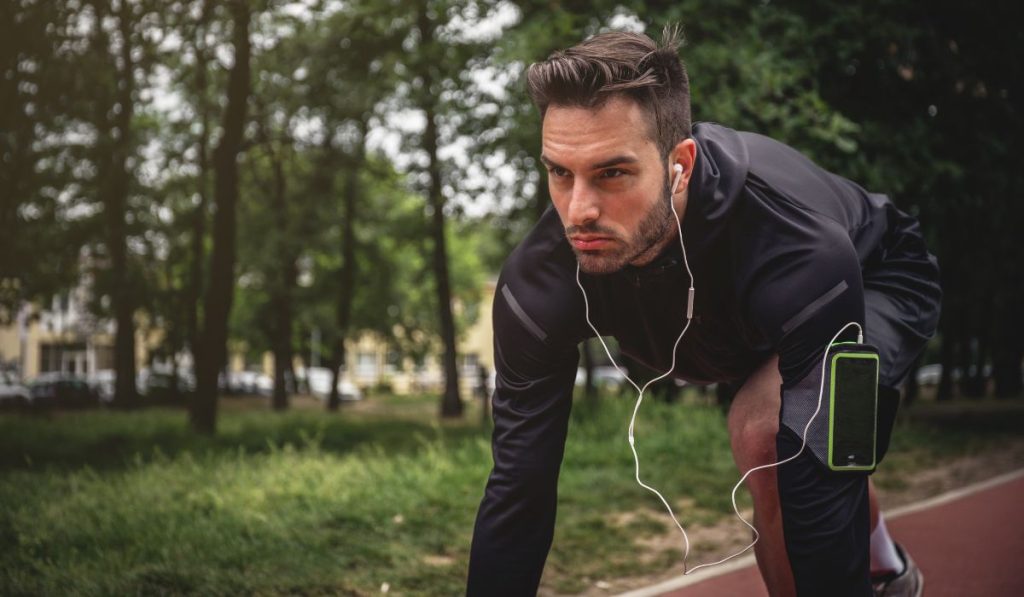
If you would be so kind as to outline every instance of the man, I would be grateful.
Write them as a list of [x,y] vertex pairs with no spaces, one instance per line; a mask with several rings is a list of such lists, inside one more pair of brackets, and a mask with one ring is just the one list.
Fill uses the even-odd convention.
[[[922,582],[920,572],[887,535],[865,473],[831,472],[814,450],[800,450],[803,431],[819,399],[822,359],[831,339],[850,321],[863,325],[866,342],[879,348],[878,456],[884,455],[899,399],[897,388],[936,327],[940,298],[936,260],[925,249],[917,223],[883,197],[819,168],[791,148],[764,137],[711,124],[690,125],[688,78],[670,34],[659,46],[644,35],[607,32],[529,68],[528,89],[543,117],[541,161],[546,165],[553,205],[507,260],[500,277],[494,307],[496,389],[493,398],[493,467],[476,522],[467,584],[470,595],[535,595],[553,534],[559,468],[563,454],[580,341],[599,333],[616,337],[623,352],[657,370],[697,383],[722,382],[739,388],[727,420],[736,464],[742,472],[801,453],[790,462],[748,477],[760,539],[754,553],[772,595],[918,595]],[[673,347],[692,307],[692,318],[672,363]],[[856,340],[852,327],[838,340]]]

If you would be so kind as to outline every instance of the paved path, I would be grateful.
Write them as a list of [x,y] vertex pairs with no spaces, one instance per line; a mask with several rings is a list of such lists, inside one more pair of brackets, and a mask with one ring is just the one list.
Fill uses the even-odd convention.
[[[892,535],[907,548],[925,575],[925,597],[1024,597],[1024,470],[1015,472],[886,514],[886,521]],[[748,557],[730,566],[671,580],[656,586],[627,593],[621,597],[733,597],[767,597],[767,592],[752,560]]]

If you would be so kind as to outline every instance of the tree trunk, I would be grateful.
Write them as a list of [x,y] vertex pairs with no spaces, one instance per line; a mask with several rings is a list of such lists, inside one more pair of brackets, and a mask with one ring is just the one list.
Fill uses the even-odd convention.
[[190,276],[186,307],[187,313],[186,333],[194,370],[199,357],[199,313],[205,255],[204,246],[205,241],[208,197],[209,163],[209,118],[210,108],[206,100],[207,90],[207,69],[208,59],[204,38],[209,17],[209,3],[204,1],[195,43],[196,61],[196,74],[195,81],[196,107],[200,115],[200,130],[197,146],[199,173],[197,179],[197,195],[199,200],[192,217],[191,259]]
[[[134,62],[132,55],[132,24],[129,6],[122,3],[117,14],[119,34],[121,38],[117,93],[116,103],[120,107],[115,113],[111,137],[114,141],[111,150],[110,169],[106,176],[107,191],[104,197],[107,226],[107,243],[111,261],[112,303],[116,323],[115,342],[115,387],[114,404],[121,407],[133,406],[137,401],[135,378],[135,337],[133,287],[129,272],[126,217],[130,180],[128,160],[132,145],[131,121],[133,116]],[[97,20],[97,26],[102,27],[102,20]]]
[[274,384],[272,402],[272,408],[277,411],[287,410],[289,406],[289,398],[286,373],[290,371],[290,362],[293,354],[291,344],[292,326],[291,294],[296,278],[296,269],[294,261],[290,264],[282,264],[286,269],[283,273],[283,278],[281,282],[290,285],[277,292],[273,300],[276,322],[274,329],[273,351],[274,355]]
[[491,418],[489,406],[491,399],[491,394],[489,386],[489,371],[485,365],[480,364],[477,371],[478,377],[478,390],[481,400],[481,423],[485,428],[489,426],[491,422]]
[[[326,132],[323,139],[318,161],[313,171],[310,184],[310,191],[313,196],[311,203],[315,205],[317,203],[324,204],[330,202],[333,197],[333,187],[335,164],[336,160],[332,143],[334,128],[333,123],[329,122],[325,125]],[[313,326],[312,331],[313,337],[310,342],[310,351],[317,350],[317,356],[310,355],[307,363],[304,357],[304,368],[320,367],[319,355],[320,345],[319,327]],[[311,209],[303,214],[300,223],[301,237],[305,238],[312,233],[313,225],[311,218],[316,217],[317,209]],[[304,387],[303,391],[307,393],[312,392],[307,374],[303,383]],[[337,368],[333,354],[329,354],[328,365],[332,370]],[[337,378],[332,375],[332,387],[336,387]],[[328,410],[332,400],[328,394]]]
[[920,366],[921,358],[920,354],[914,361],[911,366],[904,385],[905,391],[902,405],[909,406],[915,402],[919,396],[920,388],[917,382],[917,373]]
[[[972,398],[983,398],[986,393],[987,380],[984,372],[985,364],[988,358],[989,344],[989,314],[991,306],[981,308],[972,305],[972,317],[964,319],[963,324],[964,343],[968,348],[962,358],[961,389],[963,395]],[[992,297],[991,286],[982,286],[981,296]]]
[[960,370],[958,387],[961,397],[978,398],[976,390],[972,385],[971,366],[976,361],[978,350],[978,340],[972,333],[969,315],[969,308],[963,310],[964,315],[958,323],[959,345],[960,350],[958,356],[956,369]]
[[1017,296],[1014,300],[1006,302],[1001,310],[1001,316],[998,317],[993,349],[993,376],[995,388],[994,393],[997,398],[1019,397],[1024,389],[1022,382],[1022,360],[1024,360],[1024,340],[1021,335],[1024,330],[1024,316],[1020,314],[1021,297]]
[[952,400],[953,388],[952,370],[954,365],[957,341],[956,335],[952,333],[952,326],[945,323],[940,326],[942,337],[940,356],[941,372],[936,397],[937,402]]
[[584,398],[589,403],[596,404],[598,395],[594,377],[594,370],[595,366],[594,362],[593,349],[589,340],[584,340],[581,345],[582,353],[582,363],[584,371]]
[[[433,243],[433,267],[436,286],[441,338],[444,346],[443,367],[445,378],[445,387],[441,402],[440,415],[445,418],[461,417],[463,413],[463,404],[460,397],[459,378],[457,366],[457,350],[454,319],[451,306],[451,292],[446,250],[444,206],[445,202],[441,187],[441,172],[438,154],[438,137],[436,105],[431,89],[433,85],[432,65],[427,64],[424,73],[424,84],[423,107],[426,118],[426,129],[423,135],[423,146],[428,158],[427,174],[429,178],[428,201],[432,211],[431,232]],[[418,17],[418,23],[422,47],[430,48],[434,42],[434,29],[425,7],[421,7]]]
[[288,409],[290,405],[290,398],[288,384],[289,375],[293,380],[291,364],[293,356],[292,341],[293,325],[292,294],[297,281],[297,270],[295,259],[287,263],[281,264],[284,269],[282,283],[286,285],[280,292],[275,301],[275,310],[278,322],[275,327],[274,350],[274,384],[272,406],[274,410],[281,411]]
[[283,411],[289,408],[289,398],[285,375],[291,359],[292,314],[291,305],[297,274],[294,236],[295,232],[287,201],[287,189],[283,163],[284,157],[275,147],[274,142],[269,136],[261,113],[257,121],[258,141],[266,150],[271,166],[273,177],[269,205],[271,213],[275,214],[276,231],[272,236],[276,261],[270,268],[270,340],[274,361],[274,383],[271,402],[274,411]]
[[451,294],[445,234],[444,199],[441,192],[440,177],[437,154],[437,131],[433,109],[428,109],[425,142],[429,156],[430,186],[429,195],[432,208],[433,267],[435,275],[441,332],[444,349],[443,365],[445,376],[445,389],[441,407],[441,417],[462,417],[463,405],[460,397],[459,378],[457,367],[457,350],[454,320],[451,305]]
[[[954,382],[952,374],[956,362],[959,337],[956,324],[958,319],[962,316],[958,298],[949,297],[944,304],[940,317],[939,328],[941,339],[940,361],[941,371],[936,397],[937,401],[947,401],[953,399]],[[955,258],[958,254],[955,240],[951,235],[943,241],[941,254],[950,258],[940,263],[945,264],[941,272],[941,279],[942,287],[949,288],[956,276],[953,271],[957,262]]]
[[172,351],[170,358],[172,366],[171,375],[171,402],[175,404],[179,403],[181,396],[181,389],[178,358],[176,354]]
[[222,136],[214,153],[215,184],[214,193],[216,209],[213,226],[213,244],[210,267],[210,277],[206,293],[200,357],[197,362],[197,392],[189,418],[193,426],[198,432],[210,434],[215,433],[218,388],[217,379],[218,373],[227,362],[227,342],[228,320],[233,300],[236,226],[236,206],[238,198],[238,172],[237,157],[241,149],[250,87],[250,69],[249,10],[247,0],[236,0],[230,3],[233,20],[233,44],[235,52],[234,63],[229,74],[227,106],[224,111]]
[[990,337],[990,332],[988,318],[988,312],[983,313],[982,322],[979,328],[978,354],[975,360],[975,368],[970,380],[975,397],[982,398],[988,394],[988,377],[985,371],[989,358],[991,348]]
[[272,408],[276,411],[287,410],[290,402],[286,386],[285,372],[291,359],[292,314],[291,300],[297,277],[296,259],[291,248],[294,244],[286,199],[286,184],[282,162],[283,158],[281,154],[273,150],[271,141],[266,139],[270,153],[274,178],[274,186],[272,198],[274,212],[277,216],[279,245],[278,249],[277,280],[273,286],[271,300],[274,322],[273,327],[274,383],[272,399]]
[[342,261],[336,316],[336,331],[333,349],[332,374],[332,384],[327,405],[328,411],[336,411],[340,405],[340,397],[338,387],[342,368],[348,365],[345,343],[349,330],[357,267],[355,252],[354,222],[361,189],[359,178],[364,162],[364,144],[367,127],[366,121],[359,121],[359,138],[354,148],[350,170],[347,175],[343,195],[343,204],[341,245]]

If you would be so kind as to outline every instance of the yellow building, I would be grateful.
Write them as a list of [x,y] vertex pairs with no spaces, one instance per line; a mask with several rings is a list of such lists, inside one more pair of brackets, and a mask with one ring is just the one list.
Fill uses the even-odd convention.
[[[443,390],[444,380],[440,349],[426,358],[422,366],[417,366],[412,359],[404,358],[391,350],[383,338],[373,334],[364,334],[347,341],[346,346],[349,364],[342,376],[364,391],[377,387],[388,386],[394,393],[403,394],[419,392],[437,392]],[[458,364],[460,372],[460,387],[463,397],[467,398],[477,391],[480,381],[480,367],[484,368],[488,377],[493,374],[494,367],[491,313],[496,284],[494,279],[484,284],[481,294],[477,319],[464,334],[458,345]],[[264,375],[273,377],[273,355],[268,352],[263,354],[259,368]],[[232,355],[230,370],[239,371],[246,367],[241,355]],[[308,354],[295,363],[296,369],[301,369]]]
[[[76,289],[57,296],[45,308],[37,305],[24,305],[10,325],[0,327],[0,368],[16,372],[23,380],[30,380],[46,372],[61,372],[89,377],[100,371],[114,369],[114,326],[113,322],[98,320],[84,309],[83,290]],[[141,325],[136,328],[136,365],[139,369],[147,364],[152,350],[159,344],[161,332]]]
[[[26,304],[11,325],[0,327],[0,368],[17,372],[26,381],[43,373],[57,371],[91,377],[99,371],[114,369],[114,322],[98,320],[84,309],[84,291],[76,289],[55,298],[46,308]],[[400,394],[425,391],[436,392],[443,388],[444,379],[439,350],[420,366],[390,350],[384,339],[371,334],[364,334],[349,341],[347,345],[349,362],[344,378],[364,390],[385,386]],[[462,395],[466,398],[472,397],[480,385],[480,366],[488,376],[493,375],[494,365],[492,346],[491,311],[497,281],[486,282],[481,292],[478,317],[459,342],[458,355]],[[150,364],[152,352],[159,346],[163,331],[140,324],[136,332],[136,366],[138,370]],[[256,367],[248,366],[241,352],[231,352],[228,370],[234,372],[257,369],[267,376],[273,377],[273,355],[265,352]],[[296,371],[309,364],[304,355],[294,363]],[[183,354],[179,364],[187,369],[192,365],[189,356]]]

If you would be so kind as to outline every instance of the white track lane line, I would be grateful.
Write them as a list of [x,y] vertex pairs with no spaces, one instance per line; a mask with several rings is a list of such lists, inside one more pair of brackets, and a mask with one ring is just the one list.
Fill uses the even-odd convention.
[[[615,597],[656,597],[664,593],[711,579],[756,564],[755,557],[751,554],[704,572],[686,576],[680,575],[657,584],[616,595]],[[1024,469],[1020,469],[993,478],[944,493],[932,498],[883,512],[887,521],[944,504],[1017,479],[1024,476]]]

